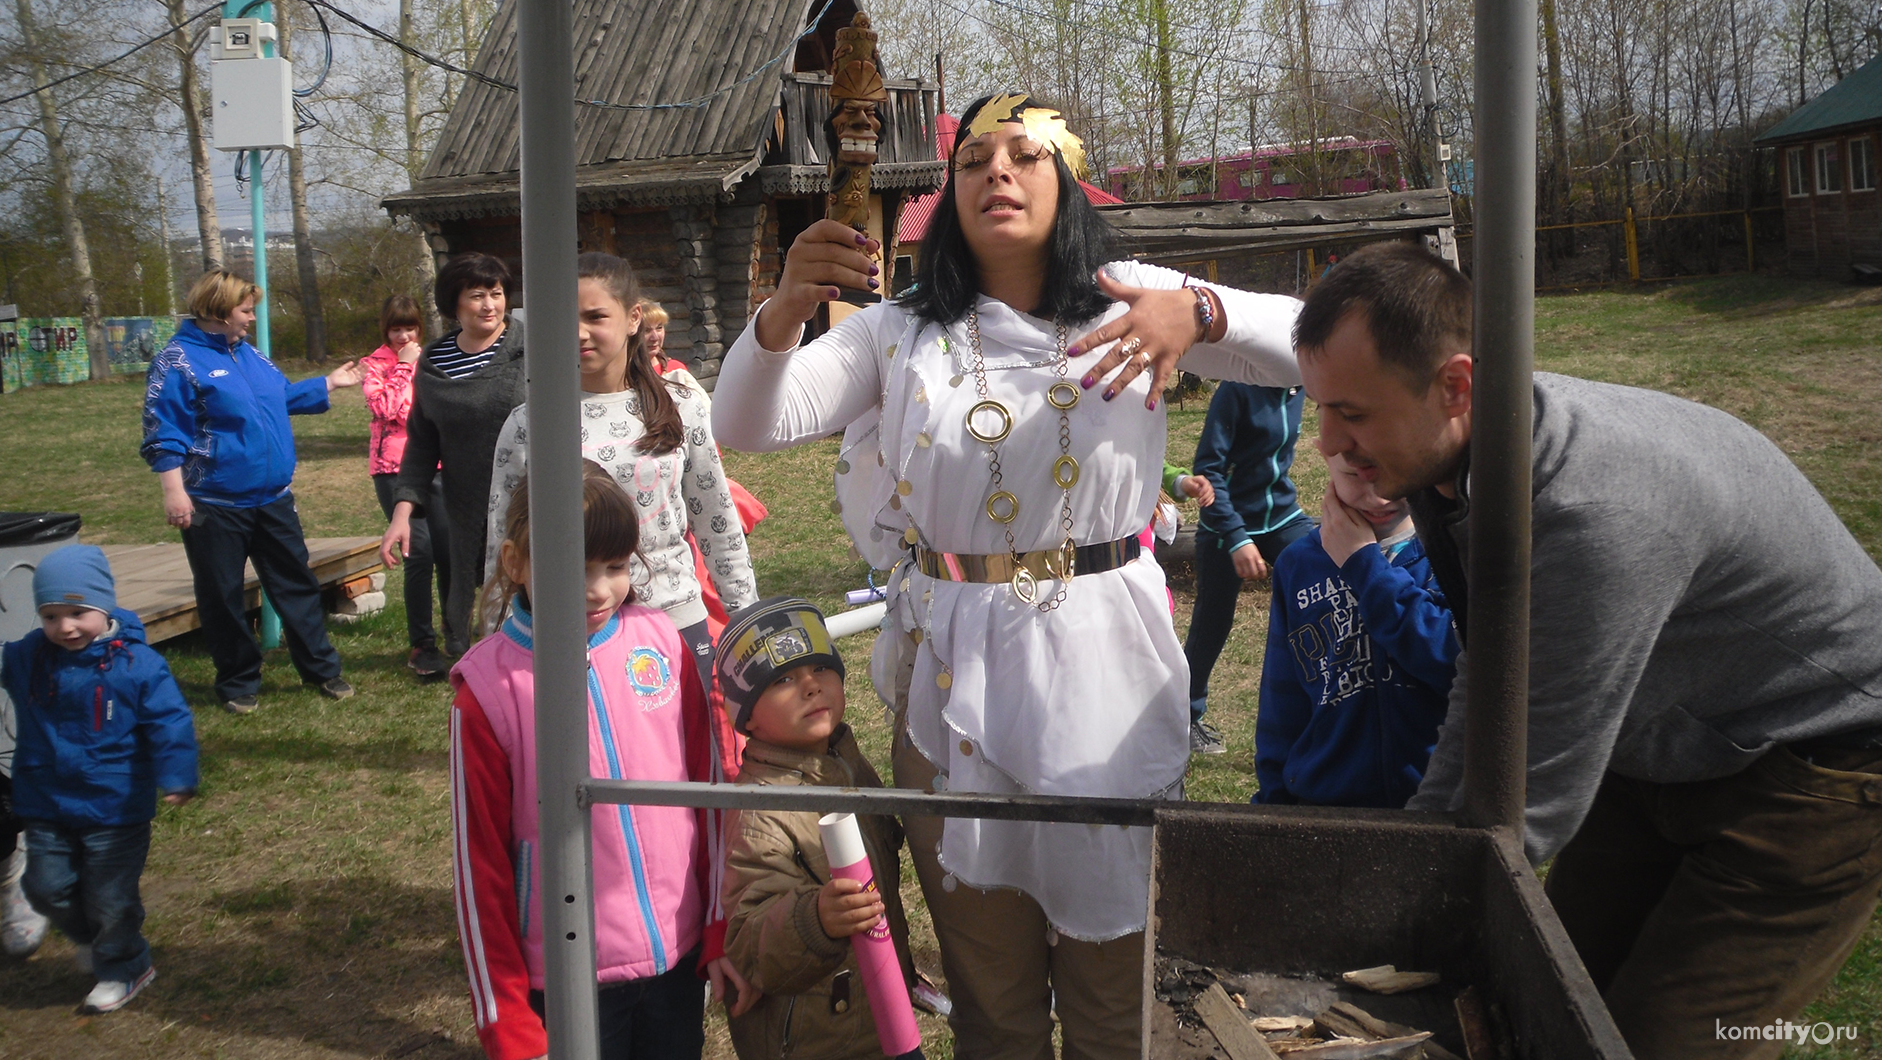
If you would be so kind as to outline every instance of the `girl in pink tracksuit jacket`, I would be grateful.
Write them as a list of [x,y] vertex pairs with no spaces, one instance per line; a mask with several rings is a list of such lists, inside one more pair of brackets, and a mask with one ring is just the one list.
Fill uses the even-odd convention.
[[[475,645],[452,670],[451,775],[456,906],[476,1023],[485,1052],[494,1060],[528,1060],[549,1051],[542,1016],[543,967],[526,490],[519,490],[510,505],[497,578],[511,604],[498,631]],[[703,1044],[703,1001],[698,971],[710,970],[718,991],[725,924],[717,904],[723,863],[718,815],[684,808],[600,806],[593,809],[592,838],[597,961],[603,1057],[699,1057]],[[634,603],[628,564],[638,538],[635,506],[605,470],[585,460],[584,495],[587,566],[589,772],[600,778],[719,781],[727,774],[708,717],[707,700],[686,645],[664,612]]]

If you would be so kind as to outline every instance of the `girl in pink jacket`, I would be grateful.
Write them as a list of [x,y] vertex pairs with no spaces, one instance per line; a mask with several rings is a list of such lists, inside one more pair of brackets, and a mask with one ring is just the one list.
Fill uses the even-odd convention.
[[[549,1051],[542,1013],[543,974],[527,490],[519,487],[507,510],[496,581],[508,612],[497,631],[472,647],[452,670],[451,768],[454,871],[458,920],[478,1034],[491,1060],[527,1060]],[[723,865],[719,813],[691,809],[621,805],[593,809],[592,842],[597,964],[604,1059],[698,1057],[703,1047],[703,999],[698,973],[707,971],[722,998],[722,975],[731,975],[742,1010],[755,998],[723,960],[724,917],[718,906]],[[726,774],[704,692],[687,646],[663,611],[635,604],[629,562],[639,543],[636,506],[605,469],[584,460],[584,517],[587,579],[589,773],[600,778],[720,782]]]
[[[422,316],[416,302],[406,294],[389,296],[381,313],[380,328],[384,344],[361,360],[362,391],[371,414],[369,469],[382,510],[391,519],[397,478],[406,444],[406,423],[414,403],[413,379],[422,350]],[[450,582],[449,536],[442,493],[442,478],[434,473],[425,517],[413,516],[410,550],[403,566],[409,645],[408,667],[423,681],[443,677],[448,668],[432,623],[432,587],[435,568],[441,613]],[[447,630],[445,649],[451,655],[462,654],[466,642],[461,631]]]

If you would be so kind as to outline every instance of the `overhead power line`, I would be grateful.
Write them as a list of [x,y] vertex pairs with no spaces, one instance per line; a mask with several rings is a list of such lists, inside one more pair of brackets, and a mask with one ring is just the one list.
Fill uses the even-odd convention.
[[37,87],[0,100],[0,106],[9,105],[31,97],[36,94],[109,67],[166,38],[177,30],[220,10],[222,5],[218,3],[205,8],[179,24],[166,27],[162,32],[135,45],[114,57],[99,63],[78,70]]
[[[450,62],[409,45],[327,0],[306,0],[320,19],[323,35],[328,36],[326,60],[319,78],[313,86],[295,91],[296,96],[308,96],[324,82],[332,62],[331,37],[319,10],[324,9],[371,36],[437,68],[504,91],[516,92],[517,85]],[[678,101],[646,103],[620,103],[596,99],[575,98],[574,103],[601,109],[634,111],[647,110],[693,109],[707,106],[720,97],[754,81],[789,58],[802,40],[813,34],[835,0],[825,0],[815,17],[777,54],[747,74],[700,96]],[[164,39],[177,30],[223,9],[220,3],[201,10],[179,25],[168,26],[160,33],[103,62],[78,70],[40,86],[0,100],[0,107],[32,97],[37,93],[105,69]]]

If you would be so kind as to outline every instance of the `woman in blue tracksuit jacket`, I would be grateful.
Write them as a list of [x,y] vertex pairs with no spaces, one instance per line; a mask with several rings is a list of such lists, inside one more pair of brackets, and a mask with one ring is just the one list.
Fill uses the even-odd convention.
[[220,268],[205,274],[188,294],[190,315],[148,370],[141,453],[161,479],[167,521],[180,530],[192,572],[198,615],[217,667],[216,692],[226,708],[238,714],[254,709],[263,658],[246,621],[244,564],[250,561],[280,618],[293,662],[302,679],[330,698],[347,698],[353,689],[341,676],[341,659],[326,635],[318,580],[310,568],[303,532],[290,488],[297,460],[289,415],[325,413],[332,388],[358,385],[361,375],[354,361],[346,362],[326,376],[293,382],[242,338],[254,320],[260,290],[252,283]]
[[1419,785],[1445,714],[1458,650],[1450,612],[1421,545],[1405,520],[1402,533],[1354,551],[1337,566],[1323,546],[1320,528],[1288,547],[1274,564],[1272,608],[1261,685],[1256,740],[1257,803],[1402,808]]

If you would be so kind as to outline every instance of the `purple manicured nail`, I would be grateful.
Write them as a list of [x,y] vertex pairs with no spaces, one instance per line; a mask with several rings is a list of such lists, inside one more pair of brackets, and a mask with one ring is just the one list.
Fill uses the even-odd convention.
[[1067,358],[1074,358],[1082,355],[1083,351],[1079,346],[1075,345],[1068,348],[1066,352]]
[[1095,383],[1095,375],[1088,374],[1080,380],[1081,389],[1089,390]]
[[1113,388],[1107,388],[1102,395],[1102,399],[1107,402],[1113,400],[1116,395],[1116,390]]
[[1157,404],[1157,399],[1153,396],[1146,402],[1146,409],[1149,411],[1154,411]]
[[855,236],[855,241],[858,246],[866,246],[868,242],[868,237],[862,233],[857,233]]
[[880,270],[879,266],[872,264],[869,270],[869,275],[876,276],[880,274]]
[[829,298],[834,299],[840,299],[842,293],[839,287],[831,287],[827,289]]
[[868,285],[872,290],[880,288],[880,284],[878,280],[872,278],[868,280]]

